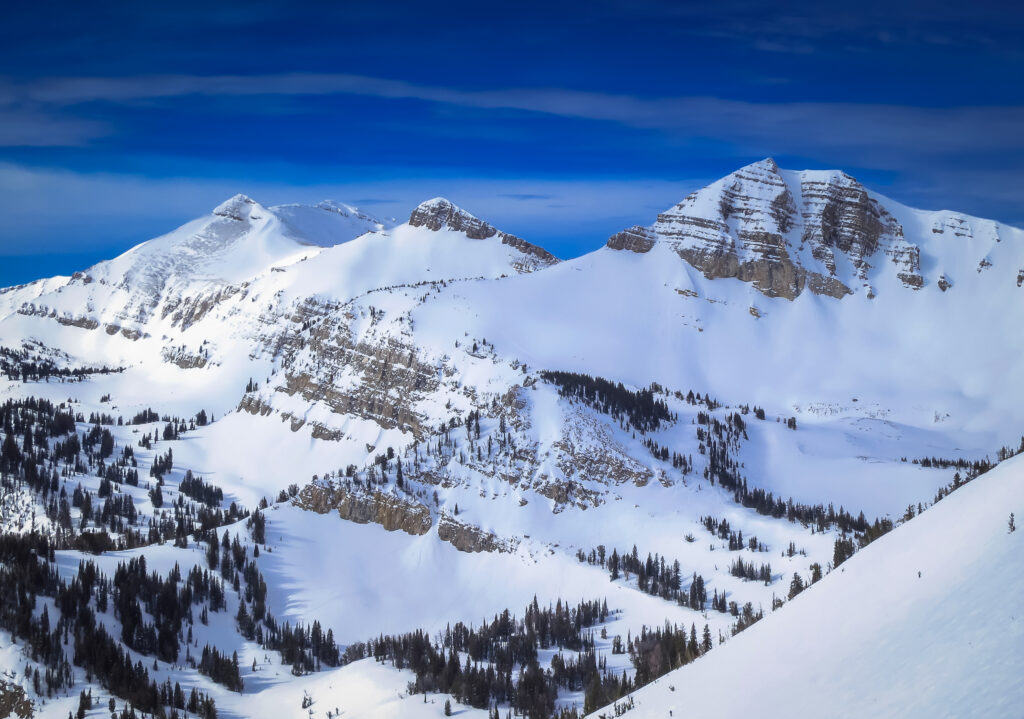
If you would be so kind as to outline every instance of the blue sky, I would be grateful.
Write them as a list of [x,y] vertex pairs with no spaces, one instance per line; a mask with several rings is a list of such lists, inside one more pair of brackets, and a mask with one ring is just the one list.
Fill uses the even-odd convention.
[[1024,183],[1024,11],[1000,4],[865,2],[792,4],[745,2],[429,3],[271,3],[252,0],[245,3],[178,3],[158,13],[153,3],[10,3],[0,33],[0,285],[81,268],[208,211],[226,197],[243,191],[265,204],[336,199],[380,215],[403,217],[421,200],[443,194],[477,215],[566,257],[588,252],[625,225],[648,222],[688,192],[752,160],[771,155],[785,168],[842,168],[883,193],[916,207],[956,209],[1024,225],[1020,188]]

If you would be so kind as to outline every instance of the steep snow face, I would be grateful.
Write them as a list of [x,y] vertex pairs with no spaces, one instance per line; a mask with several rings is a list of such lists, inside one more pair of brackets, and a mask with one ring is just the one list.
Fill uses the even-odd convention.
[[142,244],[109,263],[101,263],[84,273],[95,280],[108,282],[132,294],[140,307],[140,319],[145,317],[145,305],[156,305],[164,296],[166,289],[196,282],[230,284],[248,279],[273,263],[285,261],[303,253],[302,247],[295,239],[285,236],[278,220],[270,211],[244,195],[237,195],[214,209],[212,215],[190,223],[167,235]]
[[[71,277],[33,283],[0,294],[0,314],[53,316],[82,327],[110,326],[125,330],[134,337],[142,336],[155,315],[164,318],[201,296],[220,301],[225,294],[237,294],[266,275],[320,254],[323,248],[336,248],[315,268],[294,279],[321,287],[335,300],[343,300],[375,288],[398,283],[497,276],[510,273],[533,271],[558,261],[544,250],[496,229],[444,200],[432,201],[418,207],[411,222],[397,227],[342,203],[323,202],[315,206],[285,205],[268,209],[242,194],[220,204],[211,214],[193,221],[166,235],[144,242],[113,260],[102,262]],[[337,271],[355,270],[355,283],[338,282]],[[374,237],[351,249],[338,247],[370,233]],[[292,286],[293,291],[302,294],[305,286]],[[495,242],[467,242],[495,237]],[[271,282],[276,291],[287,283]]]
[[273,265],[290,263],[316,253],[315,246],[324,247],[343,243],[367,232],[385,229],[385,224],[348,206],[326,202],[316,206],[289,205],[269,210],[245,195],[236,195],[215,208],[211,214],[187,224],[169,234],[141,244],[114,260],[96,265],[84,274],[98,281],[105,280],[154,302],[159,301],[167,286],[194,283],[235,284],[249,280]]
[[[929,260],[927,272],[931,278],[944,270],[956,283],[944,293],[936,281],[915,292],[904,289],[894,275],[873,301],[861,296],[840,301],[806,292],[793,300],[766,297],[751,284],[731,279],[711,280],[679,258],[666,243],[657,242],[646,254],[603,249],[540,272],[492,284],[476,284],[441,294],[411,312],[420,344],[451,348],[464,332],[493,341],[498,353],[533,367],[583,372],[643,387],[653,381],[672,388],[695,388],[800,416],[803,423],[826,421],[843,416],[860,418],[895,436],[905,436],[911,426],[931,431],[998,432],[979,444],[993,447],[1018,440],[1024,416],[1011,388],[1024,387],[1024,365],[1017,360],[1024,348],[1024,337],[1014,329],[1024,320],[1015,278],[997,258],[993,268],[976,273],[972,254],[987,252],[982,242],[959,245],[965,259]],[[1024,249],[1024,238],[997,242],[994,249],[1011,255]],[[977,447],[978,436],[935,446]]]
[[[962,717],[1015,716],[1024,700],[1024,621],[1018,601],[1024,590],[1024,532],[1008,533],[1008,514],[1024,512],[1024,458],[1014,458],[956,492],[915,519],[876,541],[774,614],[695,663],[675,671],[635,693],[630,717],[699,716]],[[735,687],[739,681],[742,691],[707,691],[708,687]],[[592,715],[616,716],[610,706]]]
[[31,286],[6,297],[4,311],[60,317],[81,326],[109,325],[137,337],[145,334],[147,323],[155,316],[165,316],[191,295],[216,293],[230,286],[246,282],[275,265],[288,264],[319,252],[316,246],[330,238],[340,243],[381,224],[370,220],[329,225],[330,213],[312,208],[291,208],[283,214],[289,218],[289,225],[271,211],[245,195],[236,195],[215,208],[209,215],[190,222],[168,234],[143,243],[112,260],[96,264],[57,287],[50,286],[36,293]]
[[270,208],[281,222],[285,234],[294,238],[303,243],[329,247],[343,243],[369,232],[377,232],[393,228],[396,223],[392,220],[378,218],[349,205],[329,200],[325,200],[313,206],[296,204],[281,205]]
[[[736,278],[750,283],[765,295],[793,299],[805,290],[837,298],[856,293],[874,297],[879,284],[920,290],[928,280],[923,271],[946,252],[935,244],[933,236],[945,234],[970,240],[975,236],[999,240],[1000,228],[996,223],[947,212],[906,212],[906,208],[866,189],[857,180],[840,171],[784,171],[769,158],[743,168],[690,195],[658,217],[653,226],[632,227],[608,239],[609,248],[647,253],[657,242],[669,248],[709,278]],[[1019,247],[1015,257],[1002,270],[1019,271]],[[939,275],[930,280],[947,288],[951,282]],[[975,261],[981,266],[990,267],[993,259],[982,256]]]

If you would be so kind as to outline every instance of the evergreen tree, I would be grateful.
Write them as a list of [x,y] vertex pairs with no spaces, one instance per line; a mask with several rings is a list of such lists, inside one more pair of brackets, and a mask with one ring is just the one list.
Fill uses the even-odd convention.
[[788,598],[792,599],[804,590],[805,588],[804,582],[798,573],[794,573],[789,590]]

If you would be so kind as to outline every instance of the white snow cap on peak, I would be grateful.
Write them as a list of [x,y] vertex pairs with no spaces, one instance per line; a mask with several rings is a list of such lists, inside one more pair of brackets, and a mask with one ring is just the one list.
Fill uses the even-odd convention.
[[260,207],[258,203],[249,197],[243,194],[237,194],[219,205],[213,210],[213,214],[239,220],[246,219],[254,208]]
[[725,177],[730,177],[738,175],[747,175],[776,174],[780,172],[780,168],[772,157],[767,157],[762,159],[748,164],[734,171]]
[[425,201],[419,204],[414,210],[412,214],[414,215],[418,213],[434,215],[445,215],[451,217],[460,217],[469,220],[483,222],[480,218],[464,209],[448,199],[440,196]]
[[445,227],[452,230],[464,232],[472,239],[483,239],[495,235],[497,231],[494,227],[442,197],[436,197],[419,204],[410,215],[409,225],[416,227],[423,226],[435,232]]
[[454,203],[453,203],[446,198],[439,196],[420,203],[418,207],[426,209],[429,208],[446,206],[455,207]]

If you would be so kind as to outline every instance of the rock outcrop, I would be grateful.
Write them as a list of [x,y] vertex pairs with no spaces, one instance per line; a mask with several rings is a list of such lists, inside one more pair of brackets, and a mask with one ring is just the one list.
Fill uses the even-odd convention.
[[612,249],[619,250],[626,250],[638,253],[645,253],[650,251],[654,247],[655,239],[654,234],[650,229],[639,226],[633,226],[611,236],[607,242],[607,246]]
[[458,550],[469,553],[476,552],[510,552],[514,551],[519,542],[515,541],[507,541],[503,540],[493,533],[484,530],[478,527],[461,522],[449,516],[445,515],[438,520],[438,535],[441,540],[450,543]]
[[[423,361],[414,345],[392,335],[374,336],[355,336],[349,324],[352,318],[325,311],[315,328],[310,331],[305,346],[313,360],[306,362],[286,362],[282,385],[274,388],[291,396],[298,395],[308,402],[319,402],[337,415],[352,415],[373,421],[385,429],[396,428],[410,432],[418,439],[424,439],[428,430],[428,422],[416,405],[419,400],[437,390],[442,376],[437,365]],[[300,317],[315,317],[317,311],[311,303]]]
[[293,502],[296,506],[322,515],[336,510],[342,519],[361,524],[373,523],[378,524],[388,531],[400,530],[412,535],[423,535],[430,531],[432,524],[430,511],[425,505],[387,493],[360,490],[329,482],[313,482],[302,489]]

